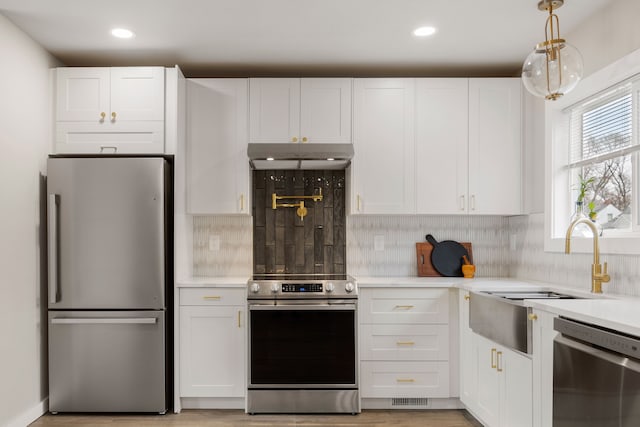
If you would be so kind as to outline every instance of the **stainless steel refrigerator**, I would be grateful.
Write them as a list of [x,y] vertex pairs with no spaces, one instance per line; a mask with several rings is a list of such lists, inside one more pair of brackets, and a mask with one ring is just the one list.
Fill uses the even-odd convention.
[[171,281],[171,164],[168,157],[68,157],[50,156],[47,163],[49,296],[48,312],[49,370],[49,411],[54,412],[167,412],[170,386],[168,347],[170,322],[167,286]]

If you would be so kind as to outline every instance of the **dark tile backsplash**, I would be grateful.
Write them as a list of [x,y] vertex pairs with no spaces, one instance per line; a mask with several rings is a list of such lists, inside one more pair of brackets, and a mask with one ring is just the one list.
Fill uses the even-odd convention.
[[[254,227],[253,228],[253,269],[255,274],[270,273],[345,273],[346,254],[345,235],[345,170],[258,170],[253,172],[252,178]],[[317,193],[322,188],[323,200],[318,202],[308,199],[304,200],[308,213],[302,220],[297,216],[295,207],[281,207],[272,210],[272,194],[282,195],[309,196]],[[298,203],[298,199],[278,200],[278,203]]]

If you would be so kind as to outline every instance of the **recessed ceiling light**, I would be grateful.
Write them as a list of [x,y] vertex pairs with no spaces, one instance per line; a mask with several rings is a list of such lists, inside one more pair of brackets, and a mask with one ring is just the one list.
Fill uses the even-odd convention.
[[135,34],[133,32],[127,29],[121,28],[115,28],[111,30],[111,33],[114,37],[128,39],[128,38],[132,38]]
[[272,157],[267,157],[266,160],[268,161],[272,161],[275,159]]
[[333,161],[336,159],[332,158],[327,158],[327,161]]
[[423,26],[425,27],[420,27],[414,30],[413,32],[414,36],[421,37],[425,37],[433,35],[436,31],[436,27],[427,26]]

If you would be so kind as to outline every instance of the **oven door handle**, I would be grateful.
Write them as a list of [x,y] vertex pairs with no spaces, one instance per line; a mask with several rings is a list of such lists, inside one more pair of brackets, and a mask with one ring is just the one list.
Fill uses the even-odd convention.
[[249,310],[254,311],[268,311],[272,310],[279,311],[306,311],[331,310],[352,311],[356,310],[356,304],[311,304],[307,305],[297,304],[285,304],[271,305],[249,304]]
[[574,349],[581,352],[586,353],[595,357],[624,368],[640,373],[640,362],[613,352],[603,350],[589,346],[577,341],[568,338],[562,335],[558,335],[554,340],[556,343],[573,348]]

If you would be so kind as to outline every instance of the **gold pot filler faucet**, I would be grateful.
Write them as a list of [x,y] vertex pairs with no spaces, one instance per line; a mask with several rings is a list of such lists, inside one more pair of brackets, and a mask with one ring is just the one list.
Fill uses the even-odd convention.
[[610,277],[607,272],[607,262],[604,263],[604,267],[603,269],[599,259],[600,252],[599,247],[598,230],[590,219],[586,218],[579,218],[570,224],[567,230],[565,242],[565,253],[569,255],[570,249],[571,235],[577,224],[584,223],[591,229],[593,236],[593,241],[594,245],[593,254],[594,257],[592,266],[591,291],[593,293],[602,293],[602,283],[606,283],[610,281]]

